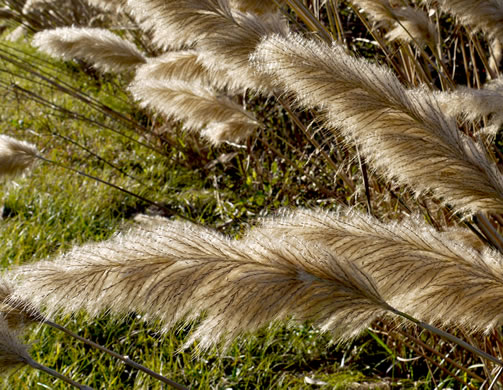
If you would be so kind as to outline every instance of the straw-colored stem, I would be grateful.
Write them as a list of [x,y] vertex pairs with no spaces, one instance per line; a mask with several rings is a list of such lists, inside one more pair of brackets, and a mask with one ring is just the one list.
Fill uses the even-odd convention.
[[119,354],[103,346],[85,338],[78,335],[72,332],[64,327],[49,320],[44,320],[43,323],[54,328],[63,332],[76,339],[81,341],[90,346],[108,354],[122,361],[126,364],[136,369],[144,372],[150,376],[177,389],[182,390],[188,390],[187,388],[157,373],[134,361],[125,356]]
[[491,390],[495,385],[497,382],[503,371],[503,367],[500,367],[497,373],[490,384],[487,390]]

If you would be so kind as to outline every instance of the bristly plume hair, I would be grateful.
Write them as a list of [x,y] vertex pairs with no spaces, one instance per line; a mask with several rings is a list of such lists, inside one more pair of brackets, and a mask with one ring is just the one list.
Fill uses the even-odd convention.
[[253,56],[257,69],[269,75],[279,89],[293,96],[301,107],[311,109],[321,109],[325,116],[327,128],[342,135],[348,144],[356,144],[371,166],[386,177],[419,193],[430,191],[444,202],[453,206],[456,212],[468,213],[483,212],[503,213],[503,179],[495,164],[489,160],[483,147],[458,130],[455,120],[441,112],[439,100],[430,92],[422,89],[406,90],[389,69],[349,56],[343,47],[306,39],[299,35],[292,34],[286,37],[275,36],[264,39]]
[[239,141],[245,138],[258,128],[258,124],[253,115],[227,97],[218,95],[212,90],[197,83],[189,83],[175,80],[163,81],[150,79],[137,81],[130,85],[130,89],[136,99],[140,100],[144,106],[153,108],[171,117],[182,121],[185,128],[191,130],[206,130],[202,133],[213,142],[217,144],[224,141]]
[[63,27],[50,30],[46,30],[35,34],[33,44],[43,51],[53,56],[65,59],[70,59],[77,58],[90,63],[97,69],[105,72],[112,71],[117,72],[134,69],[137,66],[146,62],[146,59],[133,43],[123,39],[106,29],[90,28]]
[[92,6],[102,10],[105,11],[113,12],[118,13],[123,11],[127,9],[126,4],[126,0],[86,0],[87,3]]
[[503,303],[503,256],[491,250],[477,250],[460,242],[451,241],[451,237],[459,237],[457,228],[440,234],[419,218],[405,217],[400,223],[383,223],[373,217],[342,207],[337,213],[330,213],[320,210],[300,210],[284,213],[278,217],[264,220],[262,224],[247,234],[254,239],[258,236],[284,240],[286,244],[291,237],[324,246],[336,257],[344,257],[354,264],[372,279],[380,295],[392,306],[424,321],[445,325],[459,325],[474,331],[488,331],[503,323],[503,315],[499,309]]
[[6,135],[0,135],[0,176],[19,174],[28,168],[36,159],[38,152],[35,146],[27,142],[18,140]]
[[355,264],[333,255],[323,247],[294,240],[270,240],[262,236],[259,240],[233,241],[215,232],[187,223],[153,220],[140,228],[118,236],[106,242],[79,247],[54,261],[44,261],[20,268],[15,272],[20,283],[17,291],[19,296],[30,300],[37,306],[43,305],[51,310],[62,309],[67,313],[86,308],[92,315],[106,309],[116,314],[134,311],[146,314],[147,318],[159,318],[168,329],[181,319],[192,320],[204,313],[204,319],[186,345],[198,338],[200,348],[208,348],[223,338],[227,346],[239,333],[255,330],[272,322],[292,318],[301,321],[310,320],[323,329],[332,332],[338,339],[346,339],[357,335],[374,319],[392,310],[378,294],[373,283]]

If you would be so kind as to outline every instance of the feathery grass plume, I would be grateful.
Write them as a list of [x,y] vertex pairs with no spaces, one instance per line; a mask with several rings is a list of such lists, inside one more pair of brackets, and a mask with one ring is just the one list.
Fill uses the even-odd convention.
[[401,40],[407,42],[415,41],[419,44],[428,44],[433,47],[435,45],[437,34],[435,26],[424,11],[410,6],[404,6],[402,2],[385,0],[351,0],[354,4],[362,8],[374,21],[382,24],[384,23],[390,31],[386,34],[386,38],[390,40]]
[[[153,108],[171,117],[182,121],[185,129],[198,130],[208,126],[203,134],[207,136],[214,142],[227,135],[232,138],[228,140],[236,141],[244,138],[257,128],[258,124],[253,115],[225,96],[219,96],[212,90],[197,83],[190,83],[174,80],[167,81],[151,80],[142,80],[131,83],[130,88],[135,98],[141,101],[143,105]],[[223,122],[227,124],[225,128],[214,124],[217,122]],[[235,128],[230,129],[233,124]]]
[[[274,12],[278,10],[278,5],[272,0],[230,0],[229,3],[231,8],[236,9],[242,12],[248,12],[255,13],[260,15]],[[285,1],[278,1],[279,4],[283,4]]]
[[221,90],[225,89],[237,92],[240,90],[239,85],[234,86],[228,83],[231,82],[228,78],[227,71],[214,71],[210,73],[203,63],[200,59],[201,54],[195,50],[179,51],[169,52],[159,57],[147,59],[147,63],[138,67],[135,76],[135,81],[140,83],[144,80],[154,79],[159,80],[178,80],[188,82],[198,82],[202,85],[210,86],[217,89]]
[[503,41],[503,3],[499,0],[439,0],[438,2],[442,10],[453,15],[459,20],[461,24],[469,26],[476,31],[481,31],[491,38]]
[[105,29],[93,28],[85,28],[63,27],[50,30],[45,30],[34,35],[33,45],[45,52],[53,56],[67,59],[77,58],[89,62],[97,69],[105,72],[130,70],[141,64],[145,63],[145,58],[142,53],[138,50],[134,44],[121,38],[115,34]]
[[242,332],[255,330],[275,321],[293,318],[300,321],[311,320],[324,330],[333,332],[337,338],[344,339],[355,336],[374,319],[392,309],[380,297],[370,279],[361,272],[355,264],[334,256],[319,246],[298,241],[269,240],[263,236],[259,240],[233,241],[215,232],[192,224],[159,220],[157,225],[151,223],[105,242],[80,247],[53,261],[45,261],[21,267],[15,272],[20,282],[16,293],[21,297],[29,299],[37,306],[44,305],[51,310],[62,309],[68,313],[84,308],[94,315],[105,309],[115,313],[137,311],[146,314],[148,318],[160,318],[168,329],[181,319],[191,320],[205,313],[204,319],[187,344],[198,339],[202,348],[206,348],[224,338],[227,344]]
[[479,130],[494,137],[497,133],[503,123],[503,78],[498,78],[486,84],[483,89],[479,89],[464,87],[460,87],[456,90],[452,92],[442,92],[437,94],[442,110],[448,115],[459,118],[465,121],[474,121],[484,116],[490,117],[486,126]]
[[330,45],[291,34],[287,37],[275,36],[264,39],[253,56],[257,69],[269,75],[279,88],[295,97],[299,105],[306,108],[318,108],[324,112],[327,127],[332,131],[339,131],[348,143],[357,144],[370,165],[389,180],[395,180],[402,185],[407,185],[418,194],[429,190],[445,203],[452,204],[456,212],[503,212],[503,180],[496,166],[489,160],[483,147],[459,131],[453,118],[448,117],[441,111],[437,97],[424,89],[406,90],[390,70],[350,56],[339,44]]
[[0,176],[19,174],[33,164],[37,156],[38,152],[35,146],[27,142],[18,140],[9,136],[0,134]]
[[279,13],[272,15],[265,19],[253,14],[244,14],[237,11],[233,12],[230,8],[227,0],[167,0],[128,0],[128,5],[133,11],[143,27],[153,29],[153,42],[162,48],[181,48],[195,45],[201,53],[200,59],[209,70],[218,72],[225,70],[228,74],[227,78],[233,81],[231,83],[239,83],[244,88],[251,88],[260,91],[267,90],[268,82],[267,77],[260,77],[249,65],[248,58],[262,38],[267,35],[275,33],[280,34],[285,33],[287,25]]
[[499,309],[503,303],[503,259],[500,254],[487,250],[480,252],[463,243],[450,240],[458,228],[441,234],[418,218],[405,218],[399,223],[383,223],[372,217],[347,209],[340,209],[336,214],[317,210],[299,210],[268,220],[248,234],[252,239],[256,236],[288,241],[290,237],[324,245],[334,256],[347,258],[374,280],[378,292],[390,305],[424,321],[445,325],[461,325],[475,331],[488,331],[503,323],[503,315]]
[[28,347],[20,341],[18,333],[13,330],[12,329],[4,318],[0,316],[0,374],[7,374],[12,370],[20,366],[29,364],[32,360],[28,352]]

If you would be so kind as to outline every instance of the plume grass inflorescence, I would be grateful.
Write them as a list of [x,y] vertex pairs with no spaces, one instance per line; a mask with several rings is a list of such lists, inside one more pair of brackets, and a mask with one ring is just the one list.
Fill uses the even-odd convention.
[[38,152],[35,146],[27,142],[18,140],[12,137],[5,135],[0,135],[0,176],[19,174],[28,168],[36,159]]
[[378,292],[392,306],[426,322],[431,322],[445,326],[457,325],[473,331],[488,331],[503,323],[503,316],[498,309],[503,301],[503,257],[498,252],[487,249],[481,252],[451,238],[458,237],[458,229],[449,229],[445,232],[438,232],[419,218],[404,217],[401,222],[383,223],[372,217],[342,207],[337,213],[330,213],[320,210],[300,210],[284,213],[279,217],[264,220],[263,224],[250,232],[251,236],[260,235],[284,240],[286,245],[290,237],[326,246],[332,255],[343,257],[355,264],[374,281]]
[[88,62],[98,69],[105,72],[112,71],[116,72],[133,69],[137,66],[146,62],[146,60],[142,53],[138,50],[134,44],[105,29],[89,28],[60,27],[56,29],[43,31],[36,34],[33,41],[33,45],[53,56],[69,59],[77,58]]
[[272,322],[292,317],[301,321],[310,320],[325,330],[333,332],[336,337],[344,339],[358,335],[374,319],[386,313],[391,309],[380,296],[371,280],[353,263],[332,254],[323,247],[296,241],[267,240],[266,236],[257,240],[231,241],[218,233],[186,223],[159,221],[119,236],[107,242],[77,248],[58,259],[20,268],[16,272],[20,284],[16,294],[22,299],[27,299],[38,307],[44,305],[51,310],[63,309],[66,313],[84,309],[95,315],[106,309],[116,313],[126,313],[133,310],[146,314],[147,318],[160,318],[167,329],[181,319],[190,320],[204,314],[204,319],[187,344],[199,338],[201,347],[206,348],[223,338],[228,343],[242,332],[255,330]]

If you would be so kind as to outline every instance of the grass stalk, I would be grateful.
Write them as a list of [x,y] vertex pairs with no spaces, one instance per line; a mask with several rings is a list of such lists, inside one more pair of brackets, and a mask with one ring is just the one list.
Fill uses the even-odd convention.
[[154,378],[176,389],[181,390],[188,390],[187,388],[159,374],[136,362],[125,356],[119,354],[103,346],[85,338],[79,335],[60,325],[49,320],[44,319],[43,323],[53,328],[63,332],[72,337],[86,344],[120,360],[129,366],[136,369],[141,371]]
[[33,368],[44,372],[51,376],[59,379],[70,385],[75,387],[81,390],[93,390],[93,388],[85,385],[81,385],[80,383],[76,382],[62,374],[37,362],[32,359],[27,359],[26,363]]

